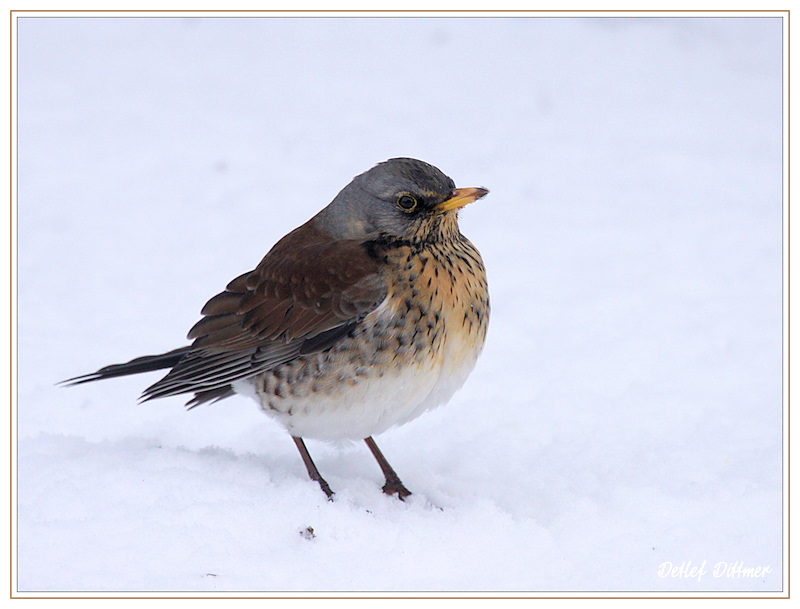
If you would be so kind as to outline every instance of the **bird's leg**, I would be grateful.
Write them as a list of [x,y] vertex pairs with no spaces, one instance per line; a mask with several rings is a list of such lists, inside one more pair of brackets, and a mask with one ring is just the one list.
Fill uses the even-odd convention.
[[364,440],[378,463],[386,479],[386,483],[382,488],[383,492],[390,495],[396,494],[399,499],[403,500],[408,496],[412,494],[409,490],[405,488],[398,476],[381,452],[372,437],[368,437]]
[[292,436],[293,439],[300,453],[310,478],[318,483],[330,501],[332,500],[334,494],[327,482],[323,479],[315,465],[302,439],[303,438]]

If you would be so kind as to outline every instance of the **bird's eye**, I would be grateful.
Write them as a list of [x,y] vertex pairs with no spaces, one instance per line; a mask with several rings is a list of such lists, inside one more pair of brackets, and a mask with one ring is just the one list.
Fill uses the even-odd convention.
[[397,204],[403,211],[407,212],[411,212],[415,210],[418,204],[418,202],[416,198],[408,194],[404,194],[398,198]]

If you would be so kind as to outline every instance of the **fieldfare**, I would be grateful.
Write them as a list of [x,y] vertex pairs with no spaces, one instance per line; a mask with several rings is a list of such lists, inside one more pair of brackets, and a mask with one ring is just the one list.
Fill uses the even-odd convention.
[[489,299],[484,266],[478,250],[459,232],[457,210],[489,193],[485,188],[456,188],[453,181],[434,166],[411,158],[393,158],[354,178],[321,212],[277,242],[255,269],[232,280],[224,291],[210,299],[202,309],[202,318],[188,333],[191,344],[163,354],[142,357],[66,381],[73,384],[169,368],[167,375],[144,391],[142,400],[194,393],[189,408],[240,393],[254,398],[263,412],[278,420],[292,435],[309,475],[331,499],[333,493],[310,457],[302,438],[364,440],[387,478],[382,491],[403,498],[410,495],[371,437],[445,402],[460,388],[473,368],[484,343],[489,317]]

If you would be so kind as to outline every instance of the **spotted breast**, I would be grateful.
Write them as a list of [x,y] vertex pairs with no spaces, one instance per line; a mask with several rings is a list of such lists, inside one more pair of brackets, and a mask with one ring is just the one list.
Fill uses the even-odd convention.
[[265,413],[279,420],[293,435],[326,440],[347,439],[359,440],[411,420],[429,409],[446,402],[462,386],[475,364],[484,344],[489,316],[489,302],[485,271],[479,252],[454,226],[443,239],[411,243],[388,239],[378,240],[365,244],[371,256],[378,258],[392,279],[385,300],[329,350],[297,358],[257,376],[236,381],[233,386],[236,391],[257,399]]

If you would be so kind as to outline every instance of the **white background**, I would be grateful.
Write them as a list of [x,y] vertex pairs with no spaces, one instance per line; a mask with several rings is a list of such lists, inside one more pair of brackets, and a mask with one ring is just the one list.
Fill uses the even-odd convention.
[[[351,19],[27,18],[18,22],[18,237],[17,571],[19,591],[773,591],[781,589],[782,367],[782,24],[778,18],[409,18]],[[238,274],[251,269],[278,238],[316,213],[356,174],[392,156],[415,156],[438,166],[461,186],[486,186],[492,194],[461,212],[461,229],[482,252],[490,279],[492,318],[486,348],[476,370],[450,404],[376,439],[414,496],[404,503],[381,494],[381,474],[363,443],[341,447],[308,442],[316,463],[338,494],[331,504],[309,479],[287,433],[239,396],[186,413],[179,398],[137,405],[138,394],[158,373],[65,389],[54,383],[108,364],[181,346],[205,301]],[[770,571],[758,578],[712,575],[719,562]],[[658,576],[662,565],[701,567],[701,577]]]

